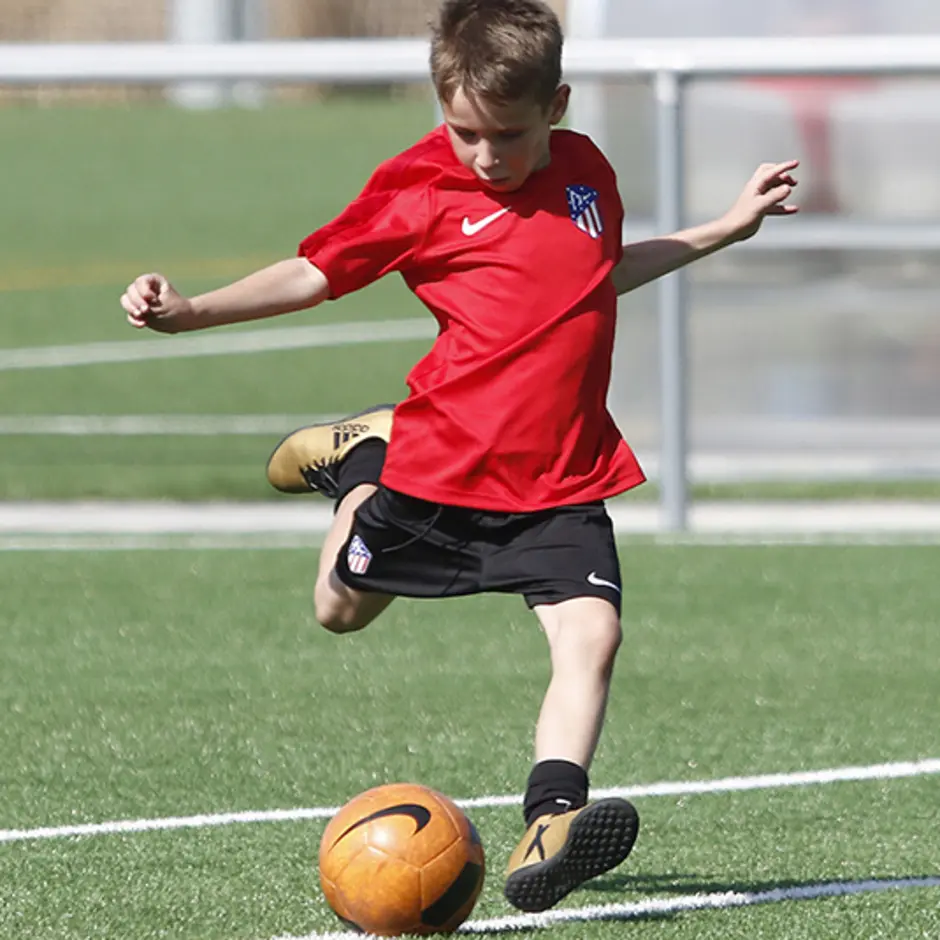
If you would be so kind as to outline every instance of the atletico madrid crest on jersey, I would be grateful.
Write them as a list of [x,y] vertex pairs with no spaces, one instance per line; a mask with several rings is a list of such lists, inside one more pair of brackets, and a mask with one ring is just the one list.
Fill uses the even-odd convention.
[[355,535],[351,541],[347,553],[347,563],[350,571],[354,574],[361,575],[365,574],[371,562],[373,556],[359,535]]
[[567,200],[572,221],[584,232],[594,238],[598,238],[604,229],[603,222],[598,204],[599,194],[597,190],[585,185],[578,184],[566,187]]

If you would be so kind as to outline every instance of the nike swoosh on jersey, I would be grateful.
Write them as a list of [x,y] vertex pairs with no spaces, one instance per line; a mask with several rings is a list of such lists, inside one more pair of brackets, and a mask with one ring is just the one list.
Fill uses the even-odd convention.
[[598,577],[594,570],[587,575],[586,579],[591,585],[605,587],[612,589],[618,593],[621,593],[621,588],[616,584],[610,581]]
[[348,828],[334,841],[334,845],[361,826],[381,818],[399,815],[411,818],[416,824],[415,834],[429,824],[431,817],[430,811],[425,807],[418,804],[403,803],[381,809],[359,820]]
[[505,207],[476,222],[471,222],[468,216],[464,217],[461,228],[463,235],[470,237],[480,232],[493,222],[509,211],[510,207]]

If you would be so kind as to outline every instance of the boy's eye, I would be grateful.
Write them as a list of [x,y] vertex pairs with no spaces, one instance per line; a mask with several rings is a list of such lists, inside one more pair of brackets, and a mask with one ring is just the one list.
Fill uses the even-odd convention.
[[[457,136],[464,142],[470,144],[477,142],[480,138],[478,134],[472,131],[465,129],[455,129],[454,130]],[[525,132],[521,130],[507,130],[501,131],[495,136],[500,140],[505,141],[515,140],[521,138]]]

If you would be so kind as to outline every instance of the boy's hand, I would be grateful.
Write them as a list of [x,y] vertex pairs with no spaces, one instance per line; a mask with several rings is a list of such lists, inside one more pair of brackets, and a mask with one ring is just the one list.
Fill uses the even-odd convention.
[[189,299],[178,293],[162,274],[150,273],[139,276],[127,288],[121,299],[121,305],[126,312],[128,322],[137,329],[147,327],[156,331],[167,333],[174,333],[192,328],[193,308]]
[[759,229],[765,217],[770,215],[777,216],[793,215],[798,211],[798,207],[786,202],[798,182],[791,173],[799,164],[798,159],[781,163],[760,165],[748,182],[738,199],[723,219],[728,228],[731,241],[743,241],[753,236]]

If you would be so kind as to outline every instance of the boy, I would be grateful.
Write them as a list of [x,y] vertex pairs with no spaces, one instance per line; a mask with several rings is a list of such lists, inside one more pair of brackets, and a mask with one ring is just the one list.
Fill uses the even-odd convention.
[[556,15],[540,0],[444,0],[432,40],[431,70],[445,123],[408,150],[379,167],[360,196],[338,218],[302,241],[298,255],[196,298],[184,298],[159,274],[142,275],[121,297],[131,325],[174,332],[277,315],[340,297],[396,270],[441,325],[433,350],[410,372],[408,399],[332,424],[299,429],[279,444],[267,466],[271,484],[290,493],[317,490],[337,500],[335,518],[324,544],[315,591],[316,618],[337,634],[362,629],[397,596],[438,597],[489,591],[521,593],[549,639],[552,674],[535,730],[535,758],[524,800],[526,833],[510,860],[505,892],[511,904],[529,912],[550,908],[575,887],[625,860],[636,838],[639,817],[627,800],[587,802],[589,769],[602,723],[615,655],[621,640],[619,561],[604,500],[643,482],[642,470],[606,410],[617,296],[756,232],[766,215],[790,215],[795,161],[760,167],[724,218],[668,237],[621,246],[622,209],[612,168],[587,137],[556,128],[565,114],[570,88],[561,82],[562,32]]

